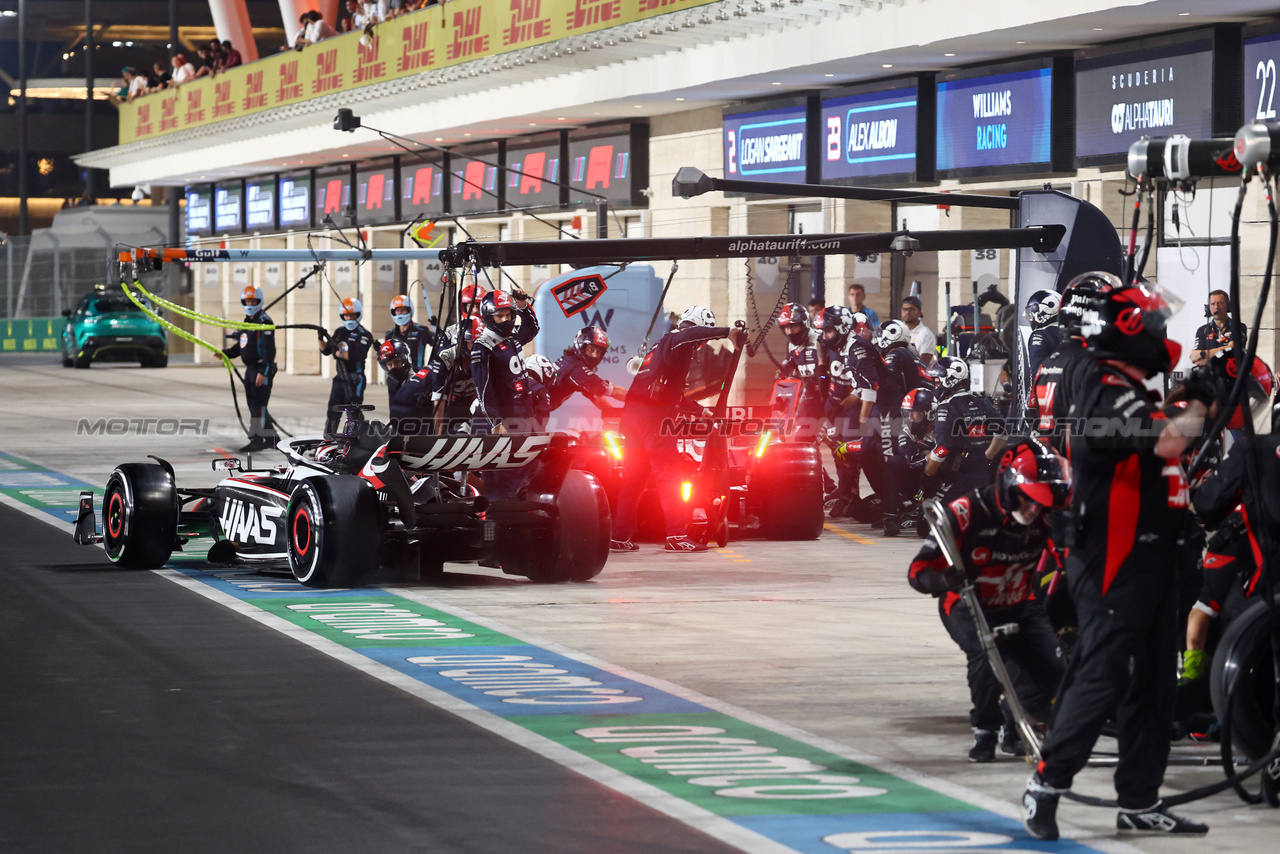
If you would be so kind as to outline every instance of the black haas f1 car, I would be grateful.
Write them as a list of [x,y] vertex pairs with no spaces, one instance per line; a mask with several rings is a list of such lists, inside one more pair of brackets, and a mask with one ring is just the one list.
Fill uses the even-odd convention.
[[[401,580],[437,575],[447,561],[481,560],[536,582],[587,581],[599,574],[608,556],[611,519],[605,491],[591,474],[573,465],[578,450],[571,437],[560,434],[442,435],[387,438],[376,422],[354,422],[350,417],[340,438],[300,437],[278,443],[288,463],[266,470],[243,470],[237,458],[214,460],[214,468],[228,470],[228,476],[212,488],[178,488],[172,465],[154,456],[151,463],[122,463],[110,475],[104,493],[101,532],[96,527],[92,493],[82,493],[74,540],[80,544],[103,543],[111,561],[128,568],[157,569],[194,537],[213,538],[209,562],[287,569],[307,587],[347,587],[362,583],[380,569]],[[475,472],[520,472],[515,497],[488,497],[474,485]]]

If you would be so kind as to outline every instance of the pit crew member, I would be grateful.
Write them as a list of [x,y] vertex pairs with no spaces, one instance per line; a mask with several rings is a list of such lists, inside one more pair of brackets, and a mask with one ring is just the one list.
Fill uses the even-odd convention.
[[1122,425],[1126,429],[1087,429],[1072,433],[1069,445],[1074,476],[1073,525],[1068,532],[1066,573],[1080,624],[1070,678],[1060,695],[1053,725],[1042,748],[1042,758],[1023,795],[1024,825],[1036,839],[1057,839],[1056,808],[1060,797],[1086,763],[1105,722],[1115,715],[1120,752],[1115,777],[1119,808],[1117,829],[1128,833],[1204,834],[1207,826],[1172,814],[1158,796],[1168,757],[1176,685],[1178,566],[1177,535],[1188,506],[1187,484],[1178,460],[1214,409],[1212,388],[1206,383],[1187,383],[1185,411],[1163,411],[1150,400],[1142,381],[1168,370],[1177,362],[1181,347],[1166,338],[1165,324],[1170,309],[1159,293],[1137,286],[1106,283],[1084,311],[1083,335],[1100,368],[1086,387],[1073,389],[1072,415],[1077,422]]
[[331,384],[331,392],[326,413],[325,434],[332,435],[336,433],[342,415],[341,406],[362,404],[367,383],[366,374],[366,363],[369,351],[374,341],[373,335],[360,324],[362,313],[362,302],[355,298],[342,299],[341,325],[327,340],[321,339],[320,351],[324,355],[333,355],[336,361],[336,371]]
[[972,616],[957,592],[967,580],[973,582],[986,620],[997,635],[997,645],[1003,657],[1014,662],[1020,675],[1016,686],[1030,714],[1046,722],[1063,672],[1056,635],[1034,593],[1033,576],[1050,538],[1046,511],[1067,505],[1071,491],[1071,473],[1065,459],[1035,438],[1016,443],[1003,452],[994,483],[970,492],[944,505],[944,513],[966,565],[950,568],[938,542],[930,535],[909,568],[909,583],[917,590],[939,598],[939,614],[950,636],[966,654],[972,706],[969,718],[975,739],[968,755],[971,762],[992,762],[998,742],[1006,755],[1025,755],[1014,721],[1003,719],[1000,700],[1002,688],[989,663]]
[[[223,352],[231,358],[240,357],[245,367],[244,380],[245,396],[251,418],[247,443],[238,450],[246,453],[275,447],[279,437],[267,409],[276,372],[276,347],[273,330],[246,330],[228,335],[237,340]],[[269,325],[274,323],[264,310],[263,290],[255,286],[246,286],[242,292],[241,303],[248,323]]]
[[666,531],[665,550],[687,553],[706,551],[706,545],[686,536],[687,516],[678,493],[680,469],[676,434],[670,429],[678,414],[710,415],[705,408],[685,398],[685,390],[692,359],[698,347],[710,340],[729,337],[735,346],[741,347],[745,341],[745,331],[715,326],[715,315],[705,306],[692,305],[682,313],[676,328],[668,331],[644,357],[639,370],[626,395],[621,425],[625,446],[622,477],[611,548],[618,551],[635,551],[638,547],[632,542],[637,526],[637,508],[639,497],[650,476],[654,477],[659,494]]

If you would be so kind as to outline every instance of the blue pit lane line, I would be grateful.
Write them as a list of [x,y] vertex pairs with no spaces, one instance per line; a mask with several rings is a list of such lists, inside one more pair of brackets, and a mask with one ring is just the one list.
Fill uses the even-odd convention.
[[[179,555],[159,574],[308,645],[748,852],[972,852],[1117,852],[1134,850],[1109,839],[1044,843],[1028,837],[1013,805],[928,777],[754,713],[548,642],[429,597],[427,589],[376,588],[312,591],[286,578],[265,576],[251,570],[212,568],[197,557]],[[71,531],[80,490],[102,490],[22,458],[0,453],[0,501]],[[201,556],[207,544],[192,542],[191,552]]]

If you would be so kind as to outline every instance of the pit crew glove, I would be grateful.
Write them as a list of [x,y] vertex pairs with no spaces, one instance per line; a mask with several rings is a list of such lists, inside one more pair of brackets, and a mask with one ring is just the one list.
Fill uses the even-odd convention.
[[1204,650],[1186,650],[1182,653],[1181,670],[1181,678],[1185,681],[1193,681],[1203,678],[1206,672],[1205,655]]

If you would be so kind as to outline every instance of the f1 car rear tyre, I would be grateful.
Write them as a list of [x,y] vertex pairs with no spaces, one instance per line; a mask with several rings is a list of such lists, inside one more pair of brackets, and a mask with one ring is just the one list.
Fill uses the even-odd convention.
[[163,466],[147,463],[128,463],[118,466],[110,475],[104,492],[103,513],[103,541],[108,557],[118,566],[135,569],[154,569],[163,566],[171,555],[176,543],[179,503],[173,476]]
[[1229,693],[1231,702],[1229,726],[1233,747],[1250,760],[1255,760],[1270,752],[1274,739],[1273,703],[1276,689],[1277,673],[1271,646],[1271,632],[1278,629],[1271,622],[1271,609],[1261,599],[1249,607],[1232,622],[1220,639],[1210,673],[1210,692],[1215,713],[1220,721],[1224,720]]
[[376,494],[366,481],[354,476],[334,475],[304,479],[293,491],[287,509],[287,541],[289,566],[296,580],[305,586],[316,588],[346,587],[358,583],[376,568],[379,537]]
[[749,486],[749,494],[760,522],[763,535],[769,540],[815,540],[821,535],[824,520],[821,463],[816,446],[798,443],[785,443],[768,447],[753,473]]
[[565,475],[556,498],[556,511],[548,528],[501,528],[497,534],[502,545],[498,557],[505,572],[526,576],[532,581],[542,583],[569,581],[585,582],[599,574],[608,558],[611,526],[608,497],[598,480],[586,471],[571,469]]

